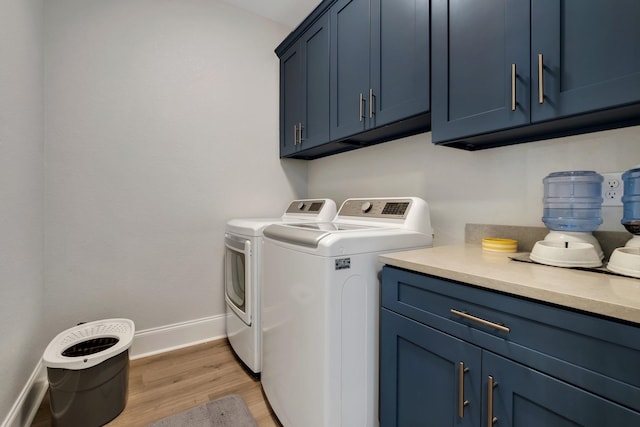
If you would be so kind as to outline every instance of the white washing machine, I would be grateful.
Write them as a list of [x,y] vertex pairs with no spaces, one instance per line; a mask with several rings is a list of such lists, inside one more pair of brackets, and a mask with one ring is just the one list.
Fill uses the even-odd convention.
[[328,223],[276,224],[266,227],[264,232],[262,336],[263,342],[262,385],[268,401],[284,427],[368,427],[378,425],[378,344],[379,272],[382,266],[377,259],[380,253],[432,246],[433,236],[427,202],[418,198],[348,199],[343,203],[334,221]]
[[264,227],[276,223],[307,221],[327,221],[334,218],[336,211],[336,203],[331,199],[292,200],[281,218],[252,218],[231,220],[226,224],[225,241],[225,274],[226,332],[233,350],[245,365],[257,377],[261,370],[261,326],[260,319],[261,295],[260,270],[262,262],[262,238]]

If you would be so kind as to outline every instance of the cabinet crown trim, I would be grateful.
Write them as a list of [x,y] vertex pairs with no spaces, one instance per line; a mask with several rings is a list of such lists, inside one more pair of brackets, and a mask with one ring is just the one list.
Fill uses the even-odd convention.
[[337,0],[324,0],[285,38],[274,50],[277,56],[280,57],[298,40],[303,33],[317,21],[319,17],[323,15]]

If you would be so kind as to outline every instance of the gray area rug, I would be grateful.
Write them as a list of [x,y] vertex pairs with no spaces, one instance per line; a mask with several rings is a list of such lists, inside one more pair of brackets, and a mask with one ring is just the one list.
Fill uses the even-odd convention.
[[258,427],[249,410],[241,396],[237,395],[226,396],[160,420],[146,426],[149,427]]

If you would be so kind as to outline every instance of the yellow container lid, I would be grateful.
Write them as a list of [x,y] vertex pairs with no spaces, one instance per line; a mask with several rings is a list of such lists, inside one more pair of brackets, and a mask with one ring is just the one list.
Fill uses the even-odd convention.
[[518,248],[517,249],[518,244],[517,240],[501,238],[482,238],[482,247],[484,251],[499,252],[510,253],[517,252]]

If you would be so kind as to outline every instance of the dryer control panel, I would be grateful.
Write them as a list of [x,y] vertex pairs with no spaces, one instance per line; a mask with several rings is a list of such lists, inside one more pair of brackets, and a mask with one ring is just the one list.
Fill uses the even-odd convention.
[[322,199],[314,200],[308,200],[296,200],[292,201],[286,211],[287,214],[298,213],[304,213],[317,214],[321,212],[327,200]]

